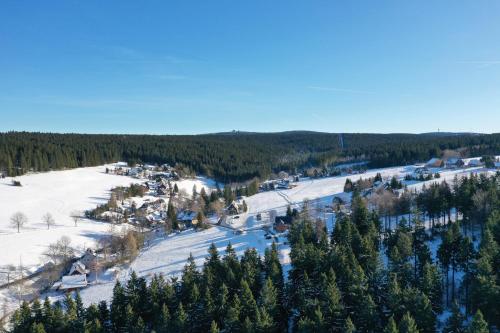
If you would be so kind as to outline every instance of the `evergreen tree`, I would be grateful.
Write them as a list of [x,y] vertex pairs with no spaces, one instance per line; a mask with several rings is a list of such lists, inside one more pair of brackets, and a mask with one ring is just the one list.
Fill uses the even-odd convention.
[[478,310],[473,317],[472,321],[467,330],[468,333],[488,333],[489,331],[487,322],[484,319],[482,314],[480,310]]
[[214,321],[212,321],[210,327],[210,331],[208,332],[213,333],[219,333],[220,331],[216,322]]
[[419,331],[415,322],[415,321],[411,315],[407,312],[403,317],[400,323],[399,324],[399,332],[402,333],[418,333]]
[[399,331],[397,327],[396,323],[393,316],[392,315],[389,319],[387,326],[384,329],[384,333],[399,333]]
[[463,333],[465,332],[464,323],[464,317],[460,311],[458,304],[455,301],[452,307],[452,314],[448,319],[446,322],[445,328],[443,329],[443,333]]
[[345,322],[343,329],[343,333],[353,333],[357,332],[356,328],[353,323],[350,317],[351,316],[348,316]]
[[30,331],[28,332],[33,333],[46,333],[46,331],[43,324],[39,323],[33,323],[31,326]]

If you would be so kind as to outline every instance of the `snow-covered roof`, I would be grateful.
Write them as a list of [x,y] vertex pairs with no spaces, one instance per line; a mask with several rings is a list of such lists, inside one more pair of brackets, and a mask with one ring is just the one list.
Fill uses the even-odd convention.
[[72,275],[76,273],[79,274],[86,274],[87,272],[85,265],[80,261],[77,261],[73,263],[70,270],[69,275]]
[[481,163],[480,159],[471,159],[470,161],[469,159],[468,165],[473,166],[477,166],[482,165],[482,161]]
[[459,162],[460,160],[461,162],[461,159],[457,157],[450,157],[452,158],[448,158],[446,162],[446,163],[451,164],[455,164]]
[[87,282],[86,275],[82,274],[84,275],[71,275],[63,276],[62,278],[61,285],[59,289],[63,290],[70,289],[82,288],[86,287],[88,283]]
[[441,162],[442,161],[438,158],[432,158],[425,164],[428,165],[435,165]]
[[196,218],[197,214],[196,212],[190,211],[183,211],[177,215],[177,219],[181,221],[183,221],[192,220]]

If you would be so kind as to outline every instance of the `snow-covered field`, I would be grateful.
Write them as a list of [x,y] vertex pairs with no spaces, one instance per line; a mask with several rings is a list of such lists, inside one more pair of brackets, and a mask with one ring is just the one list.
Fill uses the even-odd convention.
[[347,176],[331,177],[315,179],[305,179],[293,184],[297,185],[295,188],[277,191],[273,191],[263,192],[246,199],[249,209],[250,214],[260,212],[266,210],[276,210],[279,212],[283,211],[289,205],[294,205],[302,203],[305,199],[312,200],[328,197],[333,198],[334,195],[345,196],[343,189],[345,182],[347,178],[351,179],[353,182],[361,178],[370,178],[379,173],[385,178],[394,176],[403,178],[405,174],[412,171],[413,167],[391,167],[393,168],[373,169],[361,174],[355,174]]
[[[97,239],[108,232],[109,225],[103,223],[86,220],[81,220],[76,228],[71,217],[73,211],[83,212],[105,202],[109,199],[111,188],[118,186],[126,186],[139,181],[128,177],[105,174],[105,166],[101,166],[26,175],[14,178],[22,183],[22,187],[11,186],[12,178],[0,179],[0,249],[0,271],[4,270],[5,266],[10,265],[19,266],[21,261],[25,268],[33,270],[40,265],[42,256],[48,245],[55,242],[63,236],[67,236],[71,238],[72,245],[78,249],[93,246]],[[10,217],[17,212],[22,212],[27,216],[28,222],[19,232],[10,226]],[[49,212],[55,220],[55,225],[48,230],[41,217]],[[4,277],[0,273],[0,282]]]
[[180,191],[185,191],[188,195],[192,195],[193,187],[195,186],[198,193],[200,192],[202,188],[205,188],[206,192],[209,193],[216,188],[216,182],[212,179],[200,176],[198,176],[192,179],[183,179],[174,183],[176,183]]
[[[288,205],[295,207],[299,207],[305,199],[315,201],[313,205],[320,200],[322,204],[331,204],[333,197],[336,196],[340,197],[344,200],[349,200],[350,194],[343,192],[344,185],[347,178],[351,179],[354,182],[361,178],[365,179],[375,177],[378,172],[384,179],[388,179],[394,176],[401,181],[406,174],[411,174],[415,170],[415,166],[402,166],[400,167],[394,167],[378,169],[371,169],[364,173],[345,176],[331,177],[315,179],[303,179],[297,183],[292,183],[297,186],[290,189],[262,192],[245,199],[248,206],[248,212],[244,214],[240,214],[239,218],[231,220],[229,225],[235,228],[255,228],[260,226],[267,221],[263,218],[262,223],[256,222],[256,214],[275,210],[278,215],[284,214]],[[435,169],[434,172],[439,172],[442,177],[424,182],[417,181],[407,187],[411,190],[420,190],[424,184],[428,186],[432,183],[437,183],[445,180],[451,184],[455,175],[459,177],[468,175],[474,172],[492,172],[478,167],[473,168],[461,169],[454,170],[440,169]]]

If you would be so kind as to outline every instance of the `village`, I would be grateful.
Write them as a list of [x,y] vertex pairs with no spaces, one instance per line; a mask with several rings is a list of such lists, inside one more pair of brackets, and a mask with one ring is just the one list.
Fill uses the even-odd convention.
[[[377,172],[362,169],[342,168],[334,171],[337,176],[329,177],[318,174],[316,178],[306,177],[302,174],[290,175],[282,170],[275,179],[267,180],[259,183],[259,195],[247,197],[232,194],[225,198],[218,184],[197,188],[196,182],[187,182],[192,186],[190,194],[185,184],[180,189],[178,183],[184,181],[173,168],[167,165],[158,166],[144,165],[129,167],[124,163],[118,163],[106,168],[106,173],[133,177],[139,182],[126,187],[113,188],[109,202],[85,213],[87,217],[116,225],[127,224],[148,235],[146,243],[159,236],[164,237],[172,233],[181,233],[189,229],[202,230],[214,226],[226,228],[236,235],[263,229],[265,239],[279,242],[286,246],[286,235],[294,217],[303,211],[304,199],[309,206],[309,213],[313,219],[322,219],[325,225],[331,232],[336,214],[350,214],[350,194],[356,190],[369,202],[379,200],[379,196],[383,196],[384,200],[388,200],[387,193],[395,200],[404,195],[405,191],[418,190],[421,184],[444,181],[451,181],[454,176],[470,172],[492,172],[487,170],[500,169],[500,162],[494,159],[493,168],[485,169],[485,163],[479,158],[468,159],[450,158],[445,160],[434,158],[424,164],[405,167],[401,169]],[[67,274],[52,286],[52,290],[66,291],[84,288],[89,284],[87,277],[94,275],[89,279],[97,284],[101,266],[110,266],[113,256],[108,256],[105,260],[102,251],[96,252],[88,249],[81,258],[73,262]],[[304,183],[328,181],[333,178],[343,181],[342,190],[333,195],[315,197],[313,193],[309,192],[298,200],[293,200],[293,192],[304,188]],[[273,193],[284,200],[282,205],[273,200],[274,206],[269,208],[263,207],[254,199]],[[404,212],[393,211],[389,214],[403,214]]]
[[[320,222],[330,233],[333,229],[337,218],[343,214],[350,214],[350,202],[353,191],[357,191],[371,205],[380,207],[380,201],[391,202],[380,212],[381,216],[400,215],[407,212],[397,210],[398,202],[405,199],[405,191],[418,191],[424,186],[445,181],[451,184],[454,178],[474,173],[493,173],[500,168],[498,157],[485,161],[481,158],[462,159],[453,157],[446,159],[433,158],[424,164],[381,169],[367,169],[365,163],[357,163],[328,168],[308,170],[292,175],[282,171],[269,179],[253,184],[224,185],[207,178],[191,175],[179,175],[175,168],[168,165],[141,165],[129,166],[123,162],[107,165],[102,172],[109,177],[122,177],[129,184],[113,187],[106,202],[82,212],[81,221],[94,221],[108,229],[95,245],[86,247],[83,251],[63,250],[76,245],[59,240],[48,248],[55,248],[54,265],[41,268],[33,279],[32,287],[39,288],[33,295],[41,294],[56,299],[69,292],[79,290],[87,303],[95,300],[103,287],[108,293],[116,280],[125,280],[132,269],[146,269],[141,261],[131,265],[140,254],[148,252],[150,247],[160,244],[163,251],[178,251],[181,261],[194,251],[200,253],[197,264],[203,259],[205,249],[212,241],[224,248],[226,242],[243,242],[249,246],[256,246],[262,251],[273,243],[277,244],[282,262],[286,271],[290,261],[287,234],[294,219],[306,209],[311,218]],[[177,275],[182,264],[151,271]],[[31,296],[13,291],[10,296],[14,300]],[[257,187],[257,192],[249,196],[246,187]],[[195,251],[200,242],[205,245]]]

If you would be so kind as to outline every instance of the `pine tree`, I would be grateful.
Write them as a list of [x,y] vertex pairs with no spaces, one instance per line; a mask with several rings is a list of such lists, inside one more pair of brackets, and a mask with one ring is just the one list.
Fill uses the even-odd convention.
[[276,289],[273,284],[271,279],[268,277],[263,287],[260,292],[259,305],[271,319],[271,321],[274,325],[274,321],[278,319],[279,314],[278,303],[278,294]]
[[262,308],[258,310],[258,311],[256,327],[258,332],[276,332],[278,331],[275,323],[273,319],[264,308]]
[[239,330],[240,326],[240,303],[239,299],[237,295],[234,295],[231,303],[227,308],[227,310],[224,319],[224,329],[229,332],[236,332]]
[[216,322],[214,321],[212,321],[210,327],[210,333],[219,333],[220,331]]
[[39,323],[33,323],[31,326],[29,333],[46,333],[46,331],[43,324]]
[[343,329],[343,333],[353,333],[357,332],[356,328],[353,323],[350,317],[351,316],[348,316],[345,322]]
[[156,325],[156,332],[159,333],[166,333],[170,332],[171,326],[171,319],[170,312],[167,305],[163,304],[162,306],[160,315],[158,321]]
[[422,276],[420,283],[420,290],[429,297],[434,311],[437,313],[440,313],[442,308],[442,297],[443,293],[442,282],[442,278],[436,266],[430,263],[426,263],[423,267]]
[[117,332],[123,332],[125,323],[127,322],[126,311],[127,303],[128,301],[124,289],[119,281],[117,281],[113,290],[113,296],[111,306],[110,316],[114,331]]
[[187,331],[187,326],[188,318],[182,303],[179,303],[177,310],[174,315],[173,322],[173,332],[182,333]]
[[257,310],[257,305],[252,293],[248,284],[245,280],[241,280],[240,303],[241,301],[241,318],[243,319],[247,317],[254,322],[256,320]]
[[393,316],[392,315],[389,319],[387,326],[384,329],[384,333],[399,333],[399,331],[397,327],[396,323]]
[[415,322],[415,321],[408,311],[403,317],[400,323],[399,324],[399,332],[402,333],[418,333],[419,331]]
[[228,289],[224,283],[223,283],[220,288],[217,294],[217,299],[215,303],[215,317],[217,322],[222,323],[228,309],[229,304],[228,303],[229,292]]
[[489,331],[487,322],[484,319],[482,314],[480,310],[478,310],[473,317],[472,321],[467,330],[468,333],[488,333]]
[[105,333],[106,331],[102,326],[100,321],[98,320],[100,319],[95,318],[95,319],[89,322],[87,322],[85,329],[85,333]]
[[452,315],[450,316],[446,322],[445,328],[443,329],[443,333],[463,333],[465,332],[464,325],[464,316],[463,316],[457,303],[455,302],[454,301],[452,308]]
[[241,332],[244,333],[255,333],[255,329],[254,324],[250,319],[249,317],[245,317],[245,318],[242,325]]

